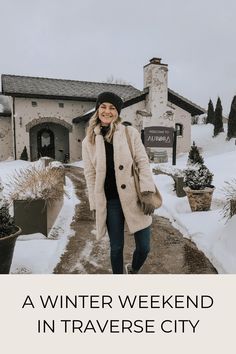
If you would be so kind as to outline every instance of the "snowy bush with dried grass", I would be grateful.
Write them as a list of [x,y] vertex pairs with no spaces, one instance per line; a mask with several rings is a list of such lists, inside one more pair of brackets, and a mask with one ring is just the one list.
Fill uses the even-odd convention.
[[42,199],[49,203],[53,201],[61,198],[65,192],[64,187],[64,169],[47,167],[45,168],[38,168],[34,166],[26,169],[21,169],[14,174],[7,183],[6,187],[8,191],[8,198],[11,203],[14,200],[27,200]]
[[225,199],[225,203],[222,209],[221,213],[226,220],[227,221],[232,217],[231,212],[231,200],[236,200],[236,179],[234,178],[233,180],[223,182],[225,183],[221,190],[223,192]]
[[157,165],[156,164],[152,170],[153,174],[157,175],[160,174],[165,174],[174,177],[183,177],[184,175],[184,171],[179,168],[167,165],[168,166],[161,165],[163,166]]

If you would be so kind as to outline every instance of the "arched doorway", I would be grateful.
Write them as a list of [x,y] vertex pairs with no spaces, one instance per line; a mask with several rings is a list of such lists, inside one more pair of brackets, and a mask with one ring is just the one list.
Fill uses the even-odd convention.
[[30,139],[30,153],[31,161],[35,161],[43,156],[47,156],[52,158],[58,161],[64,162],[69,159],[70,148],[69,143],[69,132],[68,128],[63,125],[52,122],[43,122],[42,124],[38,124],[33,126],[29,129]]
[[55,140],[53,131],[48,128],[44,128],[40,130],[39,130],[37,134],[37,146],[38,158],[46,156],[55,159]]

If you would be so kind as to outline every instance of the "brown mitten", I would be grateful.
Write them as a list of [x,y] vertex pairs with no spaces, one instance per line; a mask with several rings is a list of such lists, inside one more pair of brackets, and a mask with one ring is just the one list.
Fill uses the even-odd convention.
[[145,215],[149,215],[153,214],[153,213],[155,209],[152,203],[152,198],[153,192],[150,192],[146,191],[141,193],[141,206],[143,211]]

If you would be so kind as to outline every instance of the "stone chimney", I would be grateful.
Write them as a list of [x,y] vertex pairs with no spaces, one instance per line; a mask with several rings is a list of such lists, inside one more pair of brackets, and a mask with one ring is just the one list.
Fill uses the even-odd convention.
[[149,122],[148,126],[156,126],[160,125],[167,126],[172,126],[173,123],[166,121],[166,114],[165,114],[168,109],[167,105],[168,99],[168,65],[161,63],[161,58],[153,57],[147,65],[144,66],[144,88],[149,87],[149,94],[147,97],[146,105],[146,109],[152,114],[151,120]]

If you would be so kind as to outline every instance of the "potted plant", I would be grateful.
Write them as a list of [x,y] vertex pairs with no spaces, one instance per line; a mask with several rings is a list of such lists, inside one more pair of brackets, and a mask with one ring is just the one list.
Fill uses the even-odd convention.
[[8,197],[9,197],[9,201],[13,203],[15,223],[20,226],[24,235],[39,232],[47,236],[51,229],[60,211],[63,204],[63,197],[65,192],[64,187],[65,173],[63,168],[52,165],[45,167],[35,167],[35,166],[16,172],[9,180],[7,186],[10,191]]
[[184,181],[187,186],[183,188],[188,198],[189,203],[192,211],[207,211],[211,208],[212,195],[215,188],[212,184],[213,174],[209,170],[204,164],[199,163],[199,164],[190,165],[187,169],[184,170]]
[[13,219],[10,215],[9,211],[8,204],[3,200],[2,193],[3,188],[0,181],[0,274],[8,274],[10,271],[16,239],[21,233],[21,229],[17,226],[15,224]]

